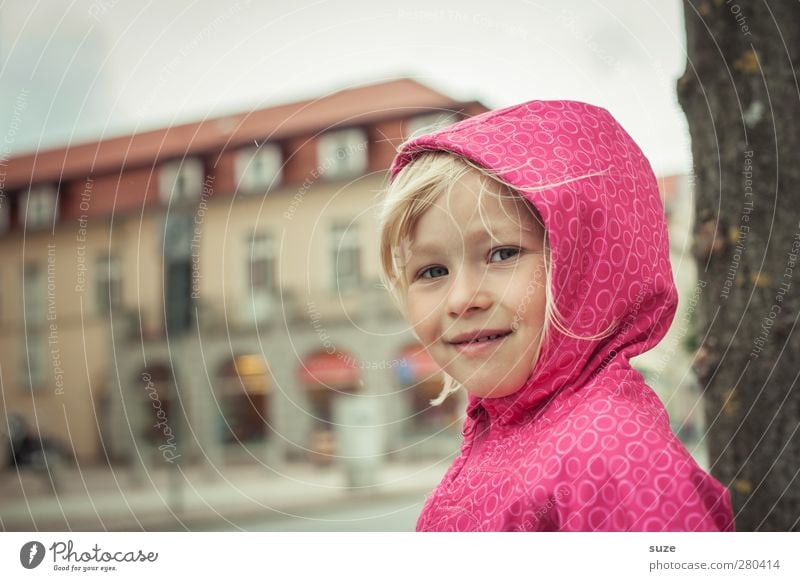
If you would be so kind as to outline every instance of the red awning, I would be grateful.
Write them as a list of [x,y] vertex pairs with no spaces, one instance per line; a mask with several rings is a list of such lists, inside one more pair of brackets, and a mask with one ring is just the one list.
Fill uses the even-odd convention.
[[343,385],[356,383],[359,379],[359,370],[354,359],[339,353],[329,354],[325,351],[306,357],[298,369],[298,381],[303,384]]
[[415,381],[419,381],[428,379],[438,376],[441,370],[439,366],[422,346],[416,344],[405,347],[401,352],[400,359],[404,361],[407,367],[403,374],[408,380]]

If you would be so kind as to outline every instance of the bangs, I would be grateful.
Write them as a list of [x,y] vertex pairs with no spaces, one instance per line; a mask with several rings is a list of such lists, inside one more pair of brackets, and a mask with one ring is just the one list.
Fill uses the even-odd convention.
[[[467,176],[476,176],[480,184],[478,209],[482,223],[494,241],[498,241],[489,225],[483,210],[484,196],[516,198],[524,202],[523,206],[544,230],[543,222],[537,210],[527,199],[512,188],[490,175],[482,168],[457,155],[444,151],[430,151],[422,153],[401,169],[386,190],[379,222],[381,236],[380,247],[381,273],[385,286],[393,293],[405,294],[409,284],[405,271],[405,265],[408,255],[408,247],[419,219],[429,209],[444,195],[445,199],[451,200],[450,192]],[[523,225],[523,216],[517,211],[516,216],[506,215],[520,227]],[[396,302],[403,304],[402,296],[398,296]]]

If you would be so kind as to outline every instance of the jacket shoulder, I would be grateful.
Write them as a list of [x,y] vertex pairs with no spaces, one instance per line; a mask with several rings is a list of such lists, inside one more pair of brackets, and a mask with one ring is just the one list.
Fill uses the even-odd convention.
[[730,530],[732,520],[727,490],[697,464],[671,430],[663,406],[651,400],[657,397],[646,384],[628,385],[623,389],[606,382],[593,385],[594,389],[583,398],[575,400],[564,418],[554,426],[541,448],[556,460],[544,459],[544,465],[558,470],[547,473],[558,492],[557,514],[560,530],[648,530],[653,531]]

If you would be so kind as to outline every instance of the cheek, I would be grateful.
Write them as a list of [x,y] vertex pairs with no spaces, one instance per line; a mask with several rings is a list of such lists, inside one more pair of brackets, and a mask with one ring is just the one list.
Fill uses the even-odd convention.
[[519,324],[533,332],[537,332],[544,325],[545,315],[546,297],[543,289],[538,289],[533,292],[528,292],[521,297],[517,306],[515,317],[519,322]]
[[513,296],[513,303],[517,316],[529,323],[543,320],[545,311],[546,297],[544,282],[541,278],[537,277],[532,278],[528,277],[521,278],[515,282],[515,292]]
[[543,330],[545,325],[545,305],[543,300],[541,301],[537,301],[533,304],[526,321],[529,328],[536,338],[540,338],[540,334]]
[[542,324],[545,318],[546,302],[546,297],[543,289],[539,292],[537,292],[532,301],[531,320],[540,325]]
[[429,300],[417,294],[410,292],[408,296],[408,322],[413,328],[416,334],[422,339],[428,339],[435,325],[435,315],[431,309]]

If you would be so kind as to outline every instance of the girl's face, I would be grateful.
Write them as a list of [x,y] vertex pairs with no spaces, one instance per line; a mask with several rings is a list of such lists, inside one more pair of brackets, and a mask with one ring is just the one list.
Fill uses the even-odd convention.
[[[454,187],[449,196],[443,194],[420,218],[406,247],[406,275],[409,281],[407,308],[410,323],[423,345],[440,367],[473,394],[480,397],[499,397],[512,394],[522,387],[531,374],[544,323],[545,307],[545,277],[544,230],[534,216],[527,202],[515,196],[497,196],[484,191],[481,213],[479,206],[480,174],[471,172]],[[504,337],[483,342],[461,343],[467,334],[487,335],[487,330]],[[489,230],[499,240],[493,242]]]

